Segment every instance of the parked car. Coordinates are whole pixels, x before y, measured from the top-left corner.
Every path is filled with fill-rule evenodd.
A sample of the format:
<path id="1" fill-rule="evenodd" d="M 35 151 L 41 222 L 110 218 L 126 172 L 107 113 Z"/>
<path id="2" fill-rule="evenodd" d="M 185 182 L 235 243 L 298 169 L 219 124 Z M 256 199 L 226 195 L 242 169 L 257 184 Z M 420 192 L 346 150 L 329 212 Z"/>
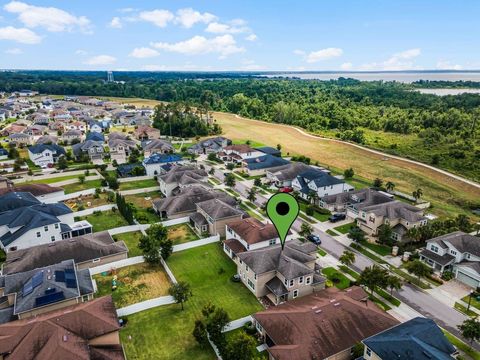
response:
<path id="1" fill-rule="evenodd" d="M 329 221 L 334 223 L 339 221 L 344 220 L 346 219 L 346 215 L 342 213 L 336 213 L 329 217 Z"/>
<path id="2" fill-rule="evenodd" d="M 291 187 L 284 187 L 282 188 L 281 189 L 280 187 L 279 192 L 284 193 L 288 193 L 293 192 L 293 188 Z"/>
<path id="3" fill-rule="evenodd" d="M 312 242 L 317 245 L 320 245 L 321 244 L 321 240 L 318 236 L 314 234 L 311 234 L 307 236 L 307 240 L 311 241 Z"/>

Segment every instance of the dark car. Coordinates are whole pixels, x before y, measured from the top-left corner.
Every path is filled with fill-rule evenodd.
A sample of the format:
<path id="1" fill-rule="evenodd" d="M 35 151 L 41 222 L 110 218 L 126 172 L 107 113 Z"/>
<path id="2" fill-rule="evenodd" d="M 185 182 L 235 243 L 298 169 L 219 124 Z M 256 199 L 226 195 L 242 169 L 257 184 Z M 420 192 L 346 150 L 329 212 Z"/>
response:
<path id="1" fill-rule="evenodd" d="M 329 221 L 334 223 L 339 221 L 344 220 L 346 219 L 346 215 L 342 213 L 337 213 L 330 216 Z"/>
<path id="2" fill-rule="evenodd" d="M 307 236 L 307 239 L 317 245 L 320 245 L 321 244 L 321 240 L 320 239 L 317 235 L 313 234 Z"/>

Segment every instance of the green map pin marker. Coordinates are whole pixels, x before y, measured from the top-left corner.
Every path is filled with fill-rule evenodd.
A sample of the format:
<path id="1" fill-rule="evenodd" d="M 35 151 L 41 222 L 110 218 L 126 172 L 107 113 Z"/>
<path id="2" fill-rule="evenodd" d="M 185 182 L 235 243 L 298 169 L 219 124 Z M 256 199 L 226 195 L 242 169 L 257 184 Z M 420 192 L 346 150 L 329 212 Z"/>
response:
<path id="1" fill-rule="evenodd" d="M 281 242 L 282 250 L 283 250 L 286 238 L 289 230 L 299 213 L 299 206 L 297 200 L 292 195 L 285 193 L 277 193 L 268 200 L 266 210 L 268 216 L 277 230 Z"/>

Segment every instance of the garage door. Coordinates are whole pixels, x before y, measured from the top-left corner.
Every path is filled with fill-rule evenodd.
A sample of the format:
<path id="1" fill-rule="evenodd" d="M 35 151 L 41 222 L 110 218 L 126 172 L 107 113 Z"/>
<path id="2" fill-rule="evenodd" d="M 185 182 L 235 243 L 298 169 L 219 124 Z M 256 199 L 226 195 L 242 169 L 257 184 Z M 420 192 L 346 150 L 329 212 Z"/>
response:
<path id="1" fill-rule="evenodd" d="M 474 288 L 477 288 L 478 286 L 478 281 L 470 276 L 459 271 L 458 270 L 457 276 L 457 280 L 465 284 Z"/>

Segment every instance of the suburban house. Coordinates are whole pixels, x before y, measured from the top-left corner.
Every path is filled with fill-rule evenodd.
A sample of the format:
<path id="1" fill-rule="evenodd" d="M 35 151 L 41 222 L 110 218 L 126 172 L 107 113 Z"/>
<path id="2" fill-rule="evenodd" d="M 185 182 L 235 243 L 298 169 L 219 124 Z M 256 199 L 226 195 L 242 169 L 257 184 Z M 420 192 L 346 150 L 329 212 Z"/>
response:
<path id="1" fill-rule="evenodd" d="M 359 210 L 359 213 L 356 220 L 357 224 L 361 230 L 372 236 L 376 235 L 380 226 L 384 224 L 389 225 L 392 229 L 392 239 L 396 241 L 401 241 L 406 239 L 405 236 L 409 229 L 427 225 L 427 219 L 423 214 L 423 210 L 409 204 L 396 200 L 388 202 L 375 205 L 367 206 Z"/>
<path id="2" fill-rule="evenodd" d="M 64 148 L 58 145 L 54 144 L 39 144 L 28 147 L 28 151 L 29 157 L 34 164 L 43 168 L 51 166 L 57 162 L 60 157 L 66 155 Z"/>
<path id="3" fill-rule="evenodd" d="M 358 287 L 341 290 L 332 287 L 323 291 L 317 292 L 306 296 L 257 313 L 253 315 L 254 323 L 266 346 L 270 360 L 293 359 L 325 359 L 346 360 L 351 358 L 352 349 L 363 340 L 397 325 L 398 321 L 382 310 L 370 300 L 364 290 Z"/>
<path id="4" fill-rule="evenodd" d="M 237 271 L 243 283 L 257 298 L 265 297 L 275 305 L 300 297 L 325 288 L 325 278 L 320 275 L 316 262 L 317 246 L 310 242 L 303 243 L 298 240 L 292 240 L 285 243 L 284 250 L 279 244 L 242 252 L 237 252 L 235 257 L 231 257 L 237 265 Z"/>
<path id="5" fill-rule="evenodd" d="M 267 146 L 262 146 L 264 147 L 258 147 L 254 149 L 263 152 L 264 154 L 273 155 L 271 156 L 281 157 L 281 150 L 279 150 L 276 148 L 271 147 Z"/>
<path id="6" fill-rule="evenodd" d="M 153 201 L 153 208 L 158 215 L 163 219 L 171 219 L 189 216 L 195 213 L 197 210 L 196 204 L 208 200 L 215 199 L 219 199 L 223 202 L 232 206 L 236 205 L 235 199 L 223 191 L 211 189 L 198 184 L 184 188 L 176 195 L 171 196 Z"/>
<path id="7" fill-rule="evenodd" d="M 39 144 L 57 144 L 58 140 L 58 138 L 57 136 L 49 135 L 44 135 L 37 139 L 35 143 L 38 145 Z"/>
<path id="8" fill-rule="evenodd" d="M 90 140 L 93 141 L 102 142 L 102 144 L 105 140 L 103 133 L 95 131 L 91 131 L 87 133 L 86 137 L 86 141 Z"/>
<path id="9" fill-rule="evenodd" d="M 146 175 L 151 176 L 161 175 L 166 173 L 170 167 L 170 166 L 165 167 L 167 164 L 174 165 L 179 164 L 182 160 L 182 156 L 175 154 L 161 154 L 155 153 L 147 157 L 145 157 L 142 164 L 146 171 Z"/>
<path id="10" fill-rule="evenodd" d="M 0 344 L 0 357 L 5 360 L 26 359 L 47 359 L 51 360 L 80 359 L 124 360 L 124 355 L 120 340 L 119 332 L 120 328 L 114 304 L 110 296 L 106 296 L 88 302 L 75 305 L 40 315 L 34 318 L 14 321 L 0 326 L 0 336 L 3 340 Z"/>
<path id="11" fill-rule="evenodd" d="M 370 337 L 362 341 L 365 346 L 363 358 L 365 360 L 415 359 L 416 360 L 424 360 L 437 359 L 442 360 L 455 359 L 458 352 L 454 346 L 450 343 L 440 328 L 430 319 L 421 317 L 417 317 L 412 319 Z"/>
<path id="12" fill-rule="evenodd" d="M 147 157 L 155 153 L 171 153 L 175 150 L 171 143 L 165 140 L 157 139 L 152 139 L 154 140 L 143 141 L 142 143 L 142 147 L 144 151 L 144 156 Z"/>
<path id="13" fill-rule="evenodd" d="M 265 155 L 262 151 L 256 150 L 245 144 L 237 144 L 235 145 L 230 145 L 225 147 L 222 151 L 218 153 L 218 156 L 222 161 L 229 162 L 241 163 L 243 160 L 255 158 Z"/>
<path id="14" fill-rule="evenodd" d="M 13 134 L 22 133 L 26 128 L 26 126 L 18 124 L 19 123 L 13 123 L 4 128 L 1 132 L 1 135 L 4 136 L 9 136 Z"/>
<path id="15" fill-rule="evenodd" d="M 220 152 L 224 148 L 232 144 L 231 140 L 223 137 L 215 137 L 200 141 L 200 142 L 189 147 L 187 150 L 189 153 L 198 154 L 203 154 L 216 153 Z"/>
<path id="16" fill-rule="evenodd" d="M 102 133 L 107 127 L 108 129 L 108 124 L 105 124 L 102 122 L 91 119 L 89 120 L 87 120 L 88 130 L 91 132 L 95 132 Z"/>
<path id="17" fill-rule="evenodd" d="M 29 248 L 8 253 L 5 261 L 2 266 L 2 274 L 6 275 L 15 273 L 24 272 L 56 264 L 66 260 L 73 259 L 77 270 L 86 269 L 125 259 L 128 257 L 128 249 L 123 241 L 115 242 L 107 230 L 82 236 L 79 236 L 68 240 L 39 245 Z"/>
<path id="18" fill-rule="evenodd" d="M 136 163 L 129 163 L 119 164 L 116 169 L 116 170 L 118 177 L 122 178 L 136 176 L 141 176 L 145 174 L 145 170 L 142 164 L 143 163 L 138 162 Z"/>
<path id="19" fill-rule="evenodd" d="M 112 161 L 116 160 L 118 164 L 121 164 L 127 162 L 130 155 L 135 148 L 136 150 L 136 145 L 135 141 L 129 139 L 121 133 L 113 133 L 109 135 L 108 144 L 110 150 L 110 154 Z"/>
<path id="20" fill-rule="evenodd" d="M 273 224 L 269 223 L 265 224 L 253 217 L 249 217 L 243 219 L 227 223 L 226 226 L 226 240 L 224 242 L 224 250 L 230 258 L 234 259 L 236 255 L 242 252 L 250 250 L 254 250 L 278 244 L 280 243 L 277 230 Z M 286 238 L 286 242 L 292 239 L 291 233 Z"/>
<path id="21" fill-rule="evenodd" d="M 87 155 L 92 162 L 99 161 L 103 161 L 104 154 L 104 150 L 103 143 L 98 141 L 89 140 L 79 143 L 72 145 L 72 150 L 73 154 L 78 161 L 84 154 Z"/>
<path id="22" fill-rule="evenodd" d="M 160 130 L 154 128 L 149 126 L 147 126 L 141 125 L 143 126 L 138 126 L 135 130 L 134 135 L 138 140 L 143 141 L 155 139 L 159 139 L 160 137 Z"/>
<path id="23" fill-rule="evenodd" d="M 44 201 L 51 202 L 51 200 L 60 196 L 64 195 L 64 189 L 62 188 L 40 183 L 22 184 L 7 183 L 7 186 L 4 187 L 0 184 L 0 195 L 3 195 L 9 192 L 22 192 L 31 194 L 40 201 Z M 2 183 L 1 177 L 0 175 L 0 183 Z"/>
<path id="24" fill-rule="evenodd" d="M 285 165 L 289 163 L 289 161 L 277 156 L 268 154 L 254 158 L 250 158 L 243 160 L 241 164 L 244 171 L 251 176 L 264 175 L 268 169 L 274 168 L 280 166 Z"/>
<path id="25" fill-rule="evenodd" d="M 34 124 L 36 125 L 31 125 L 27 127 L 28 128 L 24 130 L 24 134 L 30 135 L 33 136 L 39 136 L 44 134 L 46 130 L 47 127 L 42 125 L 38 125 Z"/>
<path id="26" fill-rule="evenodd" d="M 196 203 L 197 210 L 195 214 L 190 215 L 190 222 L 193 226 L 194 230 L 199 234 L 207 232 L 211 235 L 216 235 L 225 236 L 225 224 L 233 220 L 239 220 L 244 216 L 244 212 L 236 207 L 236 205 L 231 205 L 217 198 L 211 199 Z"/>
<path id="27" fill-rule="evenodd" d="M 8 156 L 9 152 L 5 149 L 4 148 L 0 148 L 0 160 L 4 160 L 8 158 Z"/>
<path id="28" fill-rule="evenodd" d="M 83 136 L 83 133 L 79 130 L 67 130 L 69 131 L 65 131 L 61 136 L 62 140 L 66 143 L 69 144 L 73 142 L 71 141 L 81 141 Z"/>
<path id="29" fill-rule="evenodd" d="M 300 196 L 304 199 L 309 199 L 314 193 L 317 198 L 325 197 L 324 196 L 342 193 L 354 190 L 354 187 L 348 184 L 342 179 L 335 177 L 320 169 L 314 168 L 310 168 L 310 169 L 299 174 L 292 182 L 292 186 L 294 190 L 299 192 Z"/>
<path id="30" fill-rule="evenodd" d="M 205 170 L 198 168 L 194 166 L 175 166 L 170 169 L 166 174 L 158 176 L 157 179 L 160 186 L 160 190 L 166 197 L 170 196 L 179 192 L 182 188 L 197 184 L 208 186 L 208 175 Z"/>
<path id="31" fill-rule="evenodd" d="M 92 232 L 92 226 L 86 221 L 74 222 L 73 213 L 71 209 L 62 203 L 54 203 L 50 204 L 42 203 L 30 193 L 20 192 L 8 192 L 0 197 L 0 246 L 7 252 L 27 248 L 38 245 L 87 234 Z"/>
<path id="32" fill-rule="evenodd" d="M 480 286 L 480 240 L 478 237 L 459 231 L 447 234 L 428 240 L 426 244 L 426 248 L 420 253 L 420 259 L 430 265 L 436 272 L 451 271 L 454 273 L 456 279 L 461 282 L 476 289 Z"/>
<path id="33" fill-rule="evenodd" d="M 351 218 L 356 219 L 360 210 L 365 207 L 390 202 L 394 200 L 394 195 L 382 191 L 378 191 L 368 188 L 357 190 L 325 196 L 319 199 L 319 205 L 324 208 L 332 212 L 346 212 L 347 216 Z"/>
<path id="34" fill-rule="evenodd" d="M 66 126 L 67 129 L 72 130 L 76 130 L 80 131 L 84 133 L 87 129 L 87 125 L 84 123 L 79 121 L 75 121 L 70 123 Z"/>
<path id="35" fill-rule="evenodd" d="M 13 316 L 23 319 L 34 316 L 93 299 L 94 290 L 90 274 L 88 269 L 77 270 L 73 260 L 67 260 L 59 263 L 28 271 L 1 276 L 0 295 L 8 297 L 8 304 L 13 312 Z"/>
<path id="36" fill-rule="evenodd" d="M 9 136 L 9 142 L 14 144 L 21 145 L 31 145 L 33 142 L 33 136 L 30 135 L 25 133 L 14 133 L 10 135 Z"/>

